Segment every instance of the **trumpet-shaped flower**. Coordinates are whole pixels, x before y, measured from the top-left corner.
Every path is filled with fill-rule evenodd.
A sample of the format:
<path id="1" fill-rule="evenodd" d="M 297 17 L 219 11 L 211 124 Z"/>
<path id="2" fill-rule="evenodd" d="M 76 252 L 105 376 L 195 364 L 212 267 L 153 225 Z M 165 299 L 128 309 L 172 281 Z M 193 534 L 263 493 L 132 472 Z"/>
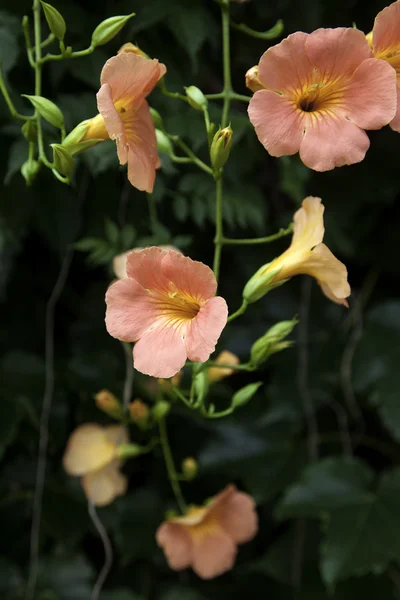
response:
<path id="1" fill-rule="evenodd" d="M 248 113 L 260 141 L 272 156 L 292 155 L 298 152 L 303 163 L 314 170 L 323 171 L 359 162 L 364 158 L 369 145 L 369 139 L 364 130 L 379 129 L 391 121 L 396 113 L 396 80 L 395 73 L 388 63 L 373 57 L 371 50 L 362 32 L 351 28 L 319 29 L 309 34 L 301 32 L 294 33 L 264 53 L 259 64 L 258 79 L 265 88 L 256 92 L 250 102 Z"/>
<path id="2" fill-rule="evenodd" d="M 70 436 L 63 458 L 63 467 L 69 475 L 81 477 L 82 486 L 86 496 L 94 505 L 103 506 L 110 504 L 117 496 L 125 493 L 127 488 L 127 479 L 119 470 L 122 462 L 118 457 L 118 446 L 128 443 L 129 439 L 125 429 L 118 425 L 114 425 L 103 427 L 97 424 L 90 423 L 79 426 Z"/>
<path id="3" fill-rule="evenodd" d="M 256 535 L 258 528 L 258 520 L 253 499 L 247 494 L 237 491 L 234 485 L 229 485 L 206 506 L 200 507 L 191 507 L 185 516 L 171 518 L 161 524 L 156 534 L 157 543 L 163 549 L 171 569 L 179 571 L 191 566 L 196 574 L 203 579 L 209 579 L 217 576 L 233 568 L 237 552 L 237 545 L 248 542 Z"/>
<path id="4" fill-rule="evenodd" d="M 260 297 L 275 285 L 296 275 L 301 274 L 310 275 L 316 279 L 325 295 L 334 302 L 348 306 L 346 299 L 350 294 L 351 290 L 347 278 L 347 270 L 344 264 L 339 261 L 322 241 L 324 234 L 324 225 L 323 218 L 324 208 L 319 197 L 306 197 L 302 203 L 302 207 L 294 214 L 294 231 L 290 247 L 282 254 L 270 263 L 261 268 L 245 286 L 253 293 Z M 256 288 L 263 288 L 263 281 L 266 282 L 264 291 Z"/>
<path id="5" fill-rule="evenodd" d="M 116 141 L 119 160 L 122 165 L 128 163 L 128 179 L 133 186 L 142 191 L 152 192 L 154 185 L 156 169 L 160 167 L 155 131 L 148 104 L 145 99 L 166 71 L 166 67 L 155 59 L 149 59 L 131 52 L 122 52 L 107 61 L 104 66 L 101 73 L 101 87 L 97 95 L 98 110 L 100 114 L 92 119 L 83 139 L 105 139 L 109 137 Z"/>
<path id="6" fill-rule="evenodd" d="M 367 38 L 370 42 L 374 58 L 386 60 L 396 71 L 397 87 L 397 112 L 390 124 L 393 130 L 400 132 L 400 0 L 398 0 L 385 8 L 376 16 L 372 34 L 368 34 Z"/>
<path id="7" fill-rule="evenodd" d="M 227 350 L 224 350 L 219 354 L 215 360 L 215 366 L 210 367 L 208 370 L 208 378 L 209 382 L 215 382 L 220 380 L 231 375 L 235 372 L 233 368 L 223 368 L 216 365 L 230 365 L 234 366 L 238 365 L 240 361 L 238 356 Z"/>
<path id="8" fill-rule="evenodd" d="M 106 294 L 106 326 L 109 333 L 115 338 L 128 342 L 136 342 L 133 352 L 135 368 L 142 373 L 161 378 L 169 378 L 176 374 L 184 365 L 187 358 L 197 362 L 205 362 L 213 351 L 227 320 L 227 305 L 223 298 L 215 296 L 217 284 L 214 274 L 210 268 L 202 263 L 194 261 L 174 251 L 164 251 L 157 246 L 129 253 L 127 261 L 127 278 L 117 281 L 110 286 Z"/>

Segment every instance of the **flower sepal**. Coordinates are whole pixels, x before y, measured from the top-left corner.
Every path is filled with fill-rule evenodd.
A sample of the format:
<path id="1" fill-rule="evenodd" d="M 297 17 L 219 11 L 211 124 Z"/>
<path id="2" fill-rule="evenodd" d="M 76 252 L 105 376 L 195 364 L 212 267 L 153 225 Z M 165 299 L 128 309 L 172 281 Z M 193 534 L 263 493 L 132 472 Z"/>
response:
<path id="1" fill-rule="evenodd" d="M 271 283 L 279 273 L 280 269 L 265 272 L 271 263 L 267 263 L 260 268 L 250 279 L 245 286 L 243 290 L 243 299 L 249 303 L 249 304 L 255 302 L 264 296 L 271 290 L 286 282 L 287 279 L 275 283 Z"/>

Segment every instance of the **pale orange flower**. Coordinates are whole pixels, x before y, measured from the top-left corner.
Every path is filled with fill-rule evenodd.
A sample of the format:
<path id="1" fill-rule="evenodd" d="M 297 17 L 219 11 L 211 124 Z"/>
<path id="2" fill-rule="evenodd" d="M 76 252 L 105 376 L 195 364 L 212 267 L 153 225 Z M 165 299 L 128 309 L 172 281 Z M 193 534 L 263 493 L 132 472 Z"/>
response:
<path id="1" fill-rule="evenodd" d="M 225 368 L 221 368 L 217 366 L 213 366 L 208 369 L 208 380 L 211 382 L 215 382 L 231 375 L 235 372 L 234 369 Z M 216 365 L 230 365 L 234 366 L 239 364 L 240 362 L 239 358 L 234 354 L 227 350 L 223 350 L 217 357 L 215 361 Z"/>

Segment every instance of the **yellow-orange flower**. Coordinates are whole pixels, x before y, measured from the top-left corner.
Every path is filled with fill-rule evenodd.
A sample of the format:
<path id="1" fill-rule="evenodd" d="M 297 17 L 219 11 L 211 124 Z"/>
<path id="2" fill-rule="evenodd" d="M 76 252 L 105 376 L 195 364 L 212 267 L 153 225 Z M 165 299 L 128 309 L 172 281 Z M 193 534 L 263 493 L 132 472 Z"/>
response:
<path id="1" fill-rule="evenodd" d="M 234 369 L 226 368 L 222 368 L 217 366 L 213 366 L 208 369 L 208 380 L 211 382 L 215 382 L 231 375 L 234 373 Z M 224 350 L 218 356 L 215 361 L 215 365 L 230 365 L 234 366 L 239 364 L 240 361 L 238 357 L 230 351 Z"/>
<path id="2" fill-rule="evenodd" d="M 203 579 L 209 579 L 217 576 L 232 568 L 237 554 L 237 545 L 250 541 L 256 535 L 258 528 L 258 520 L 253 499 L 247 494 L 238 491 L 234 485 L 229 485 L 206 506 L 200 507 L 191 507 L 185 516 L 171 518 L 161 524 L 156 535 L 157 544 L 163 549 L 170 567 L 178 571 L 191 566 L 196 574 Z"/>
<path id="3" fill-rule="evenodd" d="M 344 264 L 339 261 L 322 241 L 324 234 L 324 224 L 323 219 L 324 207 L 320 198 L 310 197 L 304 198 L 301 208 L 294 214 L 294 231 L 291 244 L 286 251 L 270 263 L 261 268 L 246 285 L 244 294 L 246 298 L 246 287 L 248 295 L 257 294 L 256 300 L 275 285 L 296 275 L 303 274 L 310 275 L 316 279 L 325 295 L 334 302 L 348 306 L 346 299 L 350 294 L 351 290 L 347 278 L 347 270 Z M 260 288 L 265 285 L 265 290 L 258 289 L 257 284 Z M 249 296 L 249 302 L 254 301 Z"/>
<path id="4" fill-rule="evenodd" d="M 125 493 L 127 488 L 127 478 L 119 472 L 122 462 L 118 457 L 118 447 L 129 442 L 128 434 L 125 429 L 119 425 L 112 425 L 104 427 L 93 423 L 88 423 L 78 427 L 70 436 L 63 459 L 63 467 L 69 475 L 81 477 L 82 486 L 86 496 L 95 506 L 104 506 L 110 504 L 116 497 Z"/>

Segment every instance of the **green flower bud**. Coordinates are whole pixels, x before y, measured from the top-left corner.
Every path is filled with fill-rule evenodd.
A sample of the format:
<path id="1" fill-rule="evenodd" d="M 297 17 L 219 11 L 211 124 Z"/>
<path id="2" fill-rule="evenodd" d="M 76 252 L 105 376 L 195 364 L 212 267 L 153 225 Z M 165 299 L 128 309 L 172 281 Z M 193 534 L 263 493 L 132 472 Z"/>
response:
<path id="1" fill-rule="evenodd" d="M 194 458 L 190 457 L 186 457 L 182 462 L 181 468 L 184 476 L 187 480 L 191 480 L 195 478 L 198 472 L 198 466 L 197 462 Z"/>
<path id="2" fill-rule="evenodd" d="M 255 367 L 259 365 L 266 360 L 273 354 L 278 352 L 291 346 L 293 342 L 287 341 L 283 341 L 292 331 L 298 322 L 296 318 L 290 321 L 283 321 L 274 325 L 260 338 L 254 343 L 251 349 L 250 364 Z"/>
<path id="3" fill-rule="evenodd" d="M 61 173 L 70 179 L 74 170 L 74 160 L 68 150 L 60 144 L 50 144 L 53 149 L 53 159 L 56 169 Z"/>
<path id="4" fill-rule="evenodd" d="M 235 393 L 232 399 L 232 407 L 236 408 L 245 404 L 250 401 L 255 394 L 259 388 L 264 382 L 256 382 L 247 385 L 239 390 Z"/>
<path id="5" fill-rule="evenodd" d="M 116 450 L 116 457 L 120 459 L 123 459 L 133 457 L 140 455 L 143 451 L 142 447 L 136 444 L 123 444 L 119 446 L 118 446 Z"/>
<path id="6" fill-rule="evenodd" d="M 270 263 L 267 263 L 260 268 L 251 278 L 246 284 L 243 291 L 243 299 L 250 303 L 257 301 L 272 289 L 285 282 L 286 280 L 281 281 L 278 283 L 271 283 L 279 272 L 279 269 L 265 272 Z"/>
<path id="7" fill-rule="evenodd" d="M 37 126 L 35 121 L 29 120 L 24 123 L 24 124 L 21 128 L 22 133 L 27 141 L 36 141 L 37 137 Z"/>
<path id="8" fill-rule="evenodd" d="M 206 98 L 201 90 L 195 86 L 190 86 L 185 88 L 186 95 L 188 99 L 189 104 L 193 108 L 197 110 L 202 110 L 207 107 L 208 102 Z"/>
<path id="9" fill-rule="evenodd" d="M 76 144 L 82 140 L 88 130 L 91 119 L 87 119 L 78 124 L 63 140 L 63 145 L 66 146 Z"/>
<path id="10" fill-rule="evenodd" d="M 40 169 L 41 165 L 38 161 L 34 160 L 28 160 L 23 164 L 21 168 L 21 172 L 26 182 L 27 186 L 31 185 L 36 177 L 37 174 Z"/>
<path id="11" fill-rule="evenodd" d="M 161 117 L 159 113 L 154 108 L 150 107 L 150 112 L 153 122 L 154 125 L 156 129 L 163 129 L 163 122 Z"/>
<path id="12" fill-rule="evenodd" d="M 62 129 L 64 125 L 64 117 L 61 111 L 58 106 L 48 99 L 41 96 L 33 95 L 27 95 L 23 94 L 22 96 L 28 99 L 43 118 L 55 127 Z"/>
<path id="13" fill-rule="evenodd" d="M 199 403 L 202 403 L 206 396 L 208 391 L 209 383 L 207 370 L 203 370 L 198 373 L 194 376 L 194 390 L 196 398 Z"/>
<path id="14" fill-rule="evenodd" d="M 159 421 L 167 415 L 170 410 L 170 404 L 165 401 L 161 400 L 156 403 L 156 404 L 152 410 L 152 415 L 155 421 Z"/>
<path id="15" fill-rule="evenodd" d="M 223 167 L 227 161 L 229 156 L 232 144 L 233 138 L 233 132 L 231 127 L 227 127 L 218 130 L 215 134 L 213 140 L 211 144 L 210 153 L 211 163 L 214 169 L 219 169 Z"/>
<path id="16" fill-rule="evenodd" d="M 169 155 L 173 155 L 173 147 L 171 142 L 167 136 L 160 130 L 156 129 L 157 148 L 161 152 L 163 152 Z"/>
<path id="17" fill-rule="evenodd" d="M 136 15 L 133 13 L 129 15 L 116 16 L 109 18 L 100 23 L 95 29 L 92 35 L 91 44 L 92 47 L 95 47 L 103 45 L 107 43 L 115 37 L 128 21 L 131 18 Z"/>
<path id="18" fill-rule="evenodd" d="M 58 10 L 49 4 L 40 0 L 46 20 L 50 30 L 58 40 L 62 41 L 64 38 L 66 30 L 66 24 L 64 19 Z"/>

